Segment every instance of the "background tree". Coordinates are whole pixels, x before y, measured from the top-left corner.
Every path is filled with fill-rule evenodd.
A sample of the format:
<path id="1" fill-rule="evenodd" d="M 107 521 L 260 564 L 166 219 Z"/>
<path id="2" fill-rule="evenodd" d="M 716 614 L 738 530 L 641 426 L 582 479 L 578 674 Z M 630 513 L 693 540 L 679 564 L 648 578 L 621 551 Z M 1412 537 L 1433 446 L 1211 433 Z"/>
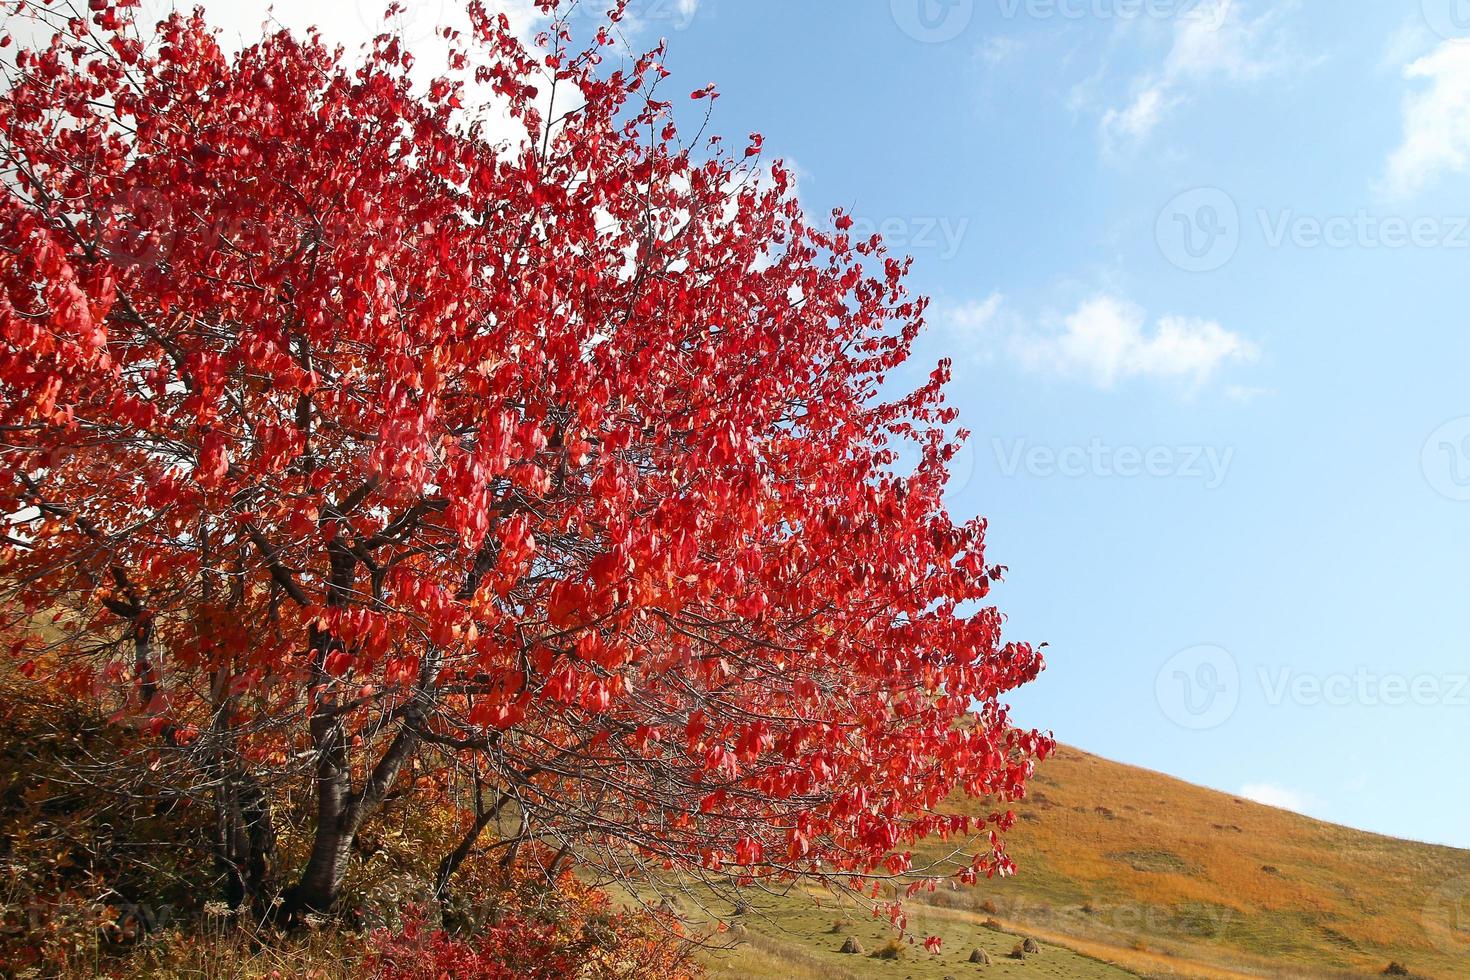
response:
<path id="1" fill-rule="evenodd" d="M 11 44 L 0 105 L 0 512 L 9 515 L 0 560 L 11 628 L 50 616 L 55 632 L 29 631 L 13 650 L 20 662 L 143 727 L 172 786 L 215 806 L 221 871 L 233 902 L 263 901 L 283 887 L 287 910 L 327 910 L 339 894 L 356 838 L 395 796 L 456 810 L 460 836 L 446 843 L 435 886 L 442 895 L 465 854 L 488 847 L 511 869 L 525 845 L 607 877 L 762 884 L 809 875 L 866 886 L 909 869 L 905 845 L 926 835 L 957 835 L 964 856 L 933 874 L 987 875 L 1011 870 L 998 835 L 1048 737 L 1013 729 L 999 698 L 1043 667 L 1032 647 L 1001 640 L 1002 615 L 981 603 L 1001 571 L 984 559 L 984 521 L 953 522 L 943 508 L 954 413 L 943 405 L 944 363 L 915 391 L 894 395 L 885 381 L 908 360 L 926 305 L 903 288 L 908 263 L 853 235 L 845 214 L 824 229 L 801 213 L 787 168 L 760 163 L 760 137 L 731 153 L 718 139 L 680 139 L 658 51 L 623 58 L 614 32 L 621 8 L 580 52 L 558 20 L 530 51 L 477 2 L 426 93 L 411 83 L 412 53 L 384 34 L 356 67 L 316 38 L 276 33 L 228 56 L 196 12 L 140 32 L 125 1 L 92 0 L 88 11 L 19 0 L 9 16 L 51 26 L 44 45 Z M 298 863 L 280 855 L 275 832 L 300 780 L 310 784 L 311 845 Z M 941 806 L 955 791 L 998 801 L 988 821 L 949 816 Z M 511 118 L 522 135 L 497 143 L 484 119 Z M 909 472 L 894 466 L 905 442 L 919 459 Z"/>

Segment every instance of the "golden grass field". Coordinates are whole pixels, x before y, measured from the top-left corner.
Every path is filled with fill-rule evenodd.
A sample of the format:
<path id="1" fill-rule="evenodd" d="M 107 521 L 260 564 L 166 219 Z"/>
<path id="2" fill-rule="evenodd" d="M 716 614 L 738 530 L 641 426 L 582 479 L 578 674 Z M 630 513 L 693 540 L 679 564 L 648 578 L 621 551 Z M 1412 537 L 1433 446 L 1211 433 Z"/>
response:
<path id="1" fill-rule="evenodd" d="M 938 957 L 907 943 L 896 961 L 869 955 L 893 937 L 891 929 L 839 907 L 836 898 L 805 893 L 761 902 L 742 921 L 735 949 L 708 957 L 713 977 L 810 978 L 890 977 L 902 980 L 967 976 L 1100 978 L 1136 976 L 1184 978 L 1376 976 L 1396 962 L 1418 977 L 1470 978 L 1470 851 L 1403 841 L 1339 827 L 1062 747 L 1039 771 L 1027 800 L 1015 807 L 1022 819 L 1007 840 L 1021 875 L 969 889 L 922 894 L 909 904 L 911 937 L 938 934 L 946 941 Z M 1021 936 L 1038 939 L 1043 953 L 1018 962 L 1005 956 Z M 975 966 L 966 959 L 977 945 L 991 954 L 991 966 Z M 848 934 L 859 938 L 864 955 L 837 952 Z"/>

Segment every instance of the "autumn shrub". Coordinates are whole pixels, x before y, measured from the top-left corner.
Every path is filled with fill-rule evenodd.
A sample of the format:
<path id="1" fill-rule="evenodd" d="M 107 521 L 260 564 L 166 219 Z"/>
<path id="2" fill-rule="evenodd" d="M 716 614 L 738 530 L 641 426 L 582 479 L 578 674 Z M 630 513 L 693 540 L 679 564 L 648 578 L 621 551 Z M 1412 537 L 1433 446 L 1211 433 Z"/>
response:
<path id="1" fill-rule="evenodd" d="M 401 930 L 380 929 L 373 934 L 373 951 L 365 962 L 368 969 L 387 980 L 434 980 L 446 976 L 476 980 L 561 980 L 573 977 L 624 978 L 635 980 L 681 980 L 698 974 L 689 958 L 691 947 L 683 941 L 677 923 L 646 912 L 615 910 L 606 895 L 578 880 L 570 871 L 553 879 L 520 872 L 496 893 L 492 919 L 477 931 L 459 933 L 429 924 L 424 908 L 409 906 Z"/>
<path id="2" fill-rule="evenodd" d="M 207 809 L 171 792 L 153 768 L 137 734 L 56 693 L 6 672 L 0 678 L 0 923 L 0 962 L 10 969 L 99 971 L 110 960 L 125 954 L 150 935 L 195 915 L 211 884 Z"/>
<path id="3" fill-rule="evenodd" d="M 678 980 L 696 972 L 687 962 L 690 946 L 674 921 L 639 910 L 620 910 L 603 894 L 567 871 L 553 871 L 555 855 L 532 847 L 510 870 L 486 853 L 467 858 L 458 891 L 439 907 L 420 904 L 433 871 L 424 843 L 454 830 L 449 809 L 397 806 L 362 844 L 339 919 L 315 919 L 293 930 L 218 900 L 221 872 L 212 862 L 209 806 L 170 795 L 155 769 L 158 757 L 123 719 L 106 719 L 47 685 L 0 672 L 0 975 L 218 977 L 312 976 L 322 980 L 382 972 L 395 977 L 627 977 Z M 311 840 L 303 811 L 279 808 L 276 826 L 284 852 L 299 850 Z"/>

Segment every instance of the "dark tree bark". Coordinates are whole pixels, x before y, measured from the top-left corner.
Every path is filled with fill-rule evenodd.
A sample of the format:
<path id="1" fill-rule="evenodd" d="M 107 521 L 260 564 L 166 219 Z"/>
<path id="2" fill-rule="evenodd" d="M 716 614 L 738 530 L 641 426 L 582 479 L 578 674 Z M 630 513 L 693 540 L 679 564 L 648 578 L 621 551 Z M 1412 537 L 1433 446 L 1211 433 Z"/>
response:
<path id="1" fill-rule="evenodd" d="M 277 858 L 277 846 L 270 801 L 261 786 L 250 774 L 237 770 L 222 775 L 215 799 L 217 829 L 216 852 L 226 898 L 232 908 L 249 907 L 259 908 L 269 899 Z"/>
<path id="2" fill-rule="evenodd" d="M 317 823 L 312 852 L 299 881 L 285 896 L 284 910 L 289 917 L 304 912 L 328 912 L 339 896 L 357 833 L 365 821 L 380 809 L 398 775 L 424 741 L 428 723 L 438 703 L 437 678 L 443 666 L 443 652 L 430 645 L 421 662 L 417 683 L 407 702 L 400 707 L 398 730 L 359 790 L 354 790 L 348 752 L 349 736 L 339 711 L 313 694 L 309 726 L 316 757 Z M 357 564 L 365 562 L 374 573 L 374 592 L 378 578 L 368 553 L 381 542 L 375 538 L 353 546 L 339 538 L 330 545 L 331 569 L 326 597 L 329 607 L 355 602 Z M 489 534 L 466 575 L 459 592 L 461 599 L 473 596 L 499 556 L 499 541 Z M 339 640 L 314 627 L 310 639 L 314 692 L 324 689 L 330 679 L 325 669 L 326 658 L 340 646 Z M 445 882 L 465 857 L 449 855 L 440 867 Z"/>

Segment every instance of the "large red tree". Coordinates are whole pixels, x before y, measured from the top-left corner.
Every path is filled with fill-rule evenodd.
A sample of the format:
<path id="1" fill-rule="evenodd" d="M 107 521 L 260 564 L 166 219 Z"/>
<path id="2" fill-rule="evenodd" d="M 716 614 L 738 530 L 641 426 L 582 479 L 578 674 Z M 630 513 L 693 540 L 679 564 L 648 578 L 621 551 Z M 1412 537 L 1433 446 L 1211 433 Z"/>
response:
<path id="1" fill-rule="evenodd" d="M 287 909 L 328 909 L 339 893 L 355 837 L 393 794 L 421 793 L 425 805 L 460 807 L 462 838 L 445 842 L 439 888 L 474 847 L 492 847 L 510 864 L 524 842 L 617 876 L 659 871 L 753 883 L 817 874 L 857 884 L 908 870 L 907 846 L 934 833 L 985 843 L 947 871 L 966 878 L 1010 870 L 997 835 L 1048 737 L 1014 729 L 999 698 L 1042 669 L 1034 649 L 1002 640 L 1002 615 L 982 603 L 1000 571 L 983 554 L 984 521 L 953 522 L 941 504 L 954 442 L 942 364 L 913 392 L 889 390 L 922 326 L 925 302 L 905 292 L 906 262 L 850 234 L 851 220 L 811 222 L 798 207 L 788 169 L 761 163 L 760 141 L 683 140 L 672 106 L 709 107 L 713 88 L 667 101 L 660 53 L 623 57 L 611 23 L 580 50 L 555 19 L 536 47 L 522 46 L 505 20 L 472 3 L 467 32 L 452 31 L 445 74 L 420 91 L 401 40 L 384 34 L 355 65 L 314 37 L 275 33 L 231 56 L 195 13 L 140 30 L 125 0 L 92 0 L 88 11 L 20 0 L 7 16 L 52 27 L 38 46 L 7 37 L 0 118 L 0 496 L 0 579 L 11 627 L 56 620 L 15 645 L 19 660 L 151 732 L 159 765 L 218 809 L 220 867 L 234 901 L 260 900 L 284 885 Z M 311 785 L 314 844 L 301 867 L 280 868 L 271 835 L 275 794 L 295 777 Z M 941 806 L 955 792 L 998 801 L 989 820 L 949 817 Z M 469 109 L 479 101 L 520 128 L 497 143 Z M 903 473 L 894 464 L 903 443 L 919 461 Z"/>

